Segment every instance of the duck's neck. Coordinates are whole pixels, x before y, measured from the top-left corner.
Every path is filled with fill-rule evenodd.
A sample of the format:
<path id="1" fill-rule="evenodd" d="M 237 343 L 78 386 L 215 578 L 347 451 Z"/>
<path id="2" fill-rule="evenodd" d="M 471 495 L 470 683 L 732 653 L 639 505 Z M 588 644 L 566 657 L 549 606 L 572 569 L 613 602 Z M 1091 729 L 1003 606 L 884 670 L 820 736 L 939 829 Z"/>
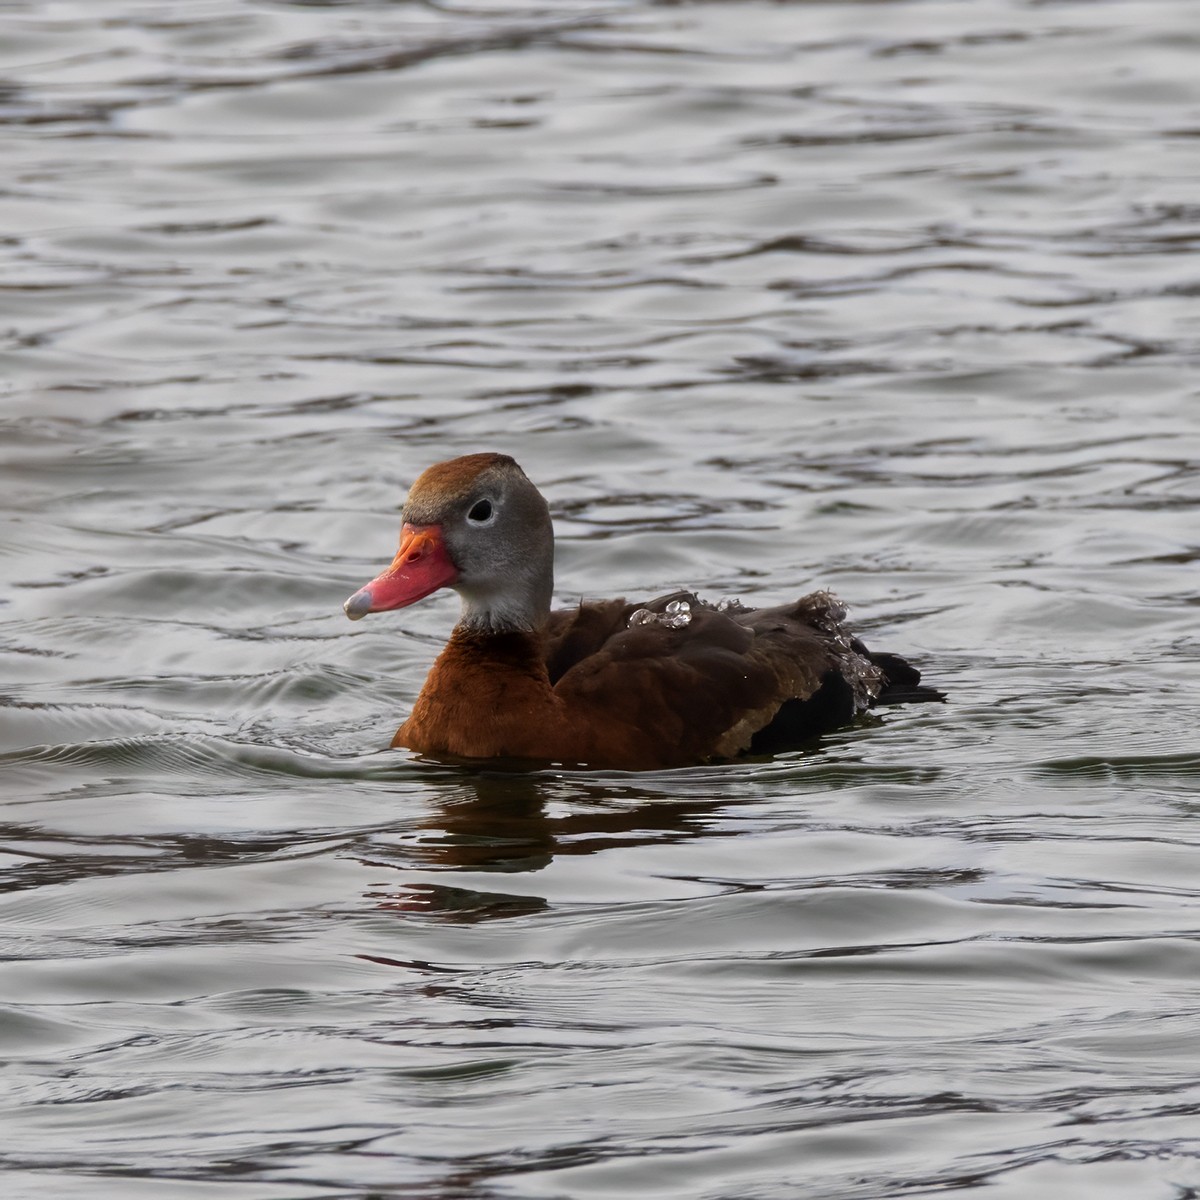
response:
<path id="1" fill-rule="evenodd" d="M 549 615 L 553 585 L 551 577 L 530 576 L 523 579 L 507 580 L 503 589 L 491 589 L 484 587 L 458 588 L 462 603 L 460 617 L 454 633 L 479 636 L 510 634 L 537 635 L 544 629 Z"/>

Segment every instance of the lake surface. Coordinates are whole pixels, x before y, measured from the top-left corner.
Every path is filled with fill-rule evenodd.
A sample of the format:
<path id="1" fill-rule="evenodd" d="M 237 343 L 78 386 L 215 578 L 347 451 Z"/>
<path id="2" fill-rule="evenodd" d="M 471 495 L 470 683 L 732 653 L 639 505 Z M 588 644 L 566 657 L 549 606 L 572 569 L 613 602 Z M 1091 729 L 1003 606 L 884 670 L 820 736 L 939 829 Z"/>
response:
<path id="1" fill-rule="evenodd" d="M 1192 1 L 900 0 L 890 3 L 268 3 L 261 0 L 17 0 L 0 10 L 0 380 L 0 1056 L 0 1193 L 58 1200 L 221 1200 L 597 1198 L 1183 1200 L 1200 1194 L 1200 754 L 1197 683 L 1200 528 L 1200 19 Z M 455 618 L 452 595 L 351 626 L 339 605 L 392 557 L 405 487 L 428 463 L 487 448 L 514 454 L 546 493 L 556 520 L 558 599 L 690 589 L 758 604 L 830 587 L 873 646 L 909 654 L 950 702 L 890 710 L 801 754 L 655 774 L 467 772 L 384 749 Z"/>

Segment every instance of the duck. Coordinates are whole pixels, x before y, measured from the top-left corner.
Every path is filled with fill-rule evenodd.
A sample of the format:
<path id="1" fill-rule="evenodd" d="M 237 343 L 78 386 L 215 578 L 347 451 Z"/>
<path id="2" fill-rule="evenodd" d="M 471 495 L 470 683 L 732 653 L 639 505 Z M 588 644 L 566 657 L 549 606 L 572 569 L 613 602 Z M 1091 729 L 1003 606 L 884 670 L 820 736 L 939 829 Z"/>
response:
<path id="1" fill-rule="evenodd" d="M 391 745 L 438 761 L 511 761 L 633 771 L 668 769 L 781 753 L 850 723 L 876 705 L 945 699 L 943 693 L 921 684 L 920 671 L 898 655 L 872 652 L 845 627 L 846 606 L 828 591 L 817 591 L 785 604 L 755 609 L 732 599 L 708 604 L 691 591 L 676 591 L 647 600 L 607 599 L 552 610 L 554 535 L 548 503 L 512 456 L 485 451 L 434 464 L 416 478 L 402 507 L 399 549 L 389 566 L 345 601 L 344 612 L 352 620 L 413 605 L 444 587 L 461 597 L 460 617 Z"/>

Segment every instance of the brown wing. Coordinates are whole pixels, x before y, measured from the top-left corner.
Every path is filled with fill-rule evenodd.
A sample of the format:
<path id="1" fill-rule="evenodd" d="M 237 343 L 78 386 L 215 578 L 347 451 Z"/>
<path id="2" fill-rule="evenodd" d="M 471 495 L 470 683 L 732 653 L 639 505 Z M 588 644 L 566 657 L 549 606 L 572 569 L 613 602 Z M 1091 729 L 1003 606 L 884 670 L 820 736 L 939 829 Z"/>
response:
<path id="1" fill-rule="evenodd" d="M 546 633 L 546 664 L 552 687 L 573 666 L 590 656 L 601 651 L 609 639 L 627 628 L 629 616 L 638 606 L 623 599 L 582 603 L 577 608 L 551 611 Z"/>
<path id="2" fill-rule="evenodd" d="M 640 606 L 660 615 L 673 600 L 689 603 L 690 623 L 677 629 L 657 621 L 629 626 L 629 616 L 637 606 L 618 601 L 591 607 L 601 611 L 563 623 L 554 628 L 549 655 L 560 669 L 554 690 L 576 722 L 576 735 L 586 759 L 635 766 L 668 766 L 733 756 L 754 746 L 755 736 L 768 728 L 789 702 L 818 707 L 822 692 L 836 681 L 837 725 L 855 714 L 854 683 L 860 682 L 864 708 L 879 689 L 879 671 L 854 650 L 840 626 L 841 607 L 823 592 L 777 608 L 720 612 L 687 593 L 675 593 Z M 808 735 L 832 726 L 808 714 Z"/>

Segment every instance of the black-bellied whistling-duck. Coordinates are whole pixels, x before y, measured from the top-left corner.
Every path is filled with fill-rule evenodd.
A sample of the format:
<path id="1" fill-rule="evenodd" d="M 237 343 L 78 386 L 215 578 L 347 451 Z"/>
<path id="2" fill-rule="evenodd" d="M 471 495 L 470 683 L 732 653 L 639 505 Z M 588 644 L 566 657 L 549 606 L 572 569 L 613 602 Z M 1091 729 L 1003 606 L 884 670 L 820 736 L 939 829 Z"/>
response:
<path id="1" fill-rule="evenodd" d="M 829 592 L 817 592 L 776 608 L 750 609 L 732 601 L 713 606 L 684 591 L 641 603 L 610 599 L 552 612 L 553 532 L 547 503 L 512 457 L 485 452 L 434 465 L 417 478 L 403 507 L 400 548 L 391 566 L 345 602 L 350 619 L 410 605 L 443 587 L 452 587 L 462 599 L 461 617 L 393 744 L 435 757 L 523 759 L 637 770 L 680 766 L 784 749 L 847 722 L 876 703 L 942 699 L 940 693 L 919 685 L 919 672 L 897 656 L 871 653 L 841 625 L 846 611 Z"/>

